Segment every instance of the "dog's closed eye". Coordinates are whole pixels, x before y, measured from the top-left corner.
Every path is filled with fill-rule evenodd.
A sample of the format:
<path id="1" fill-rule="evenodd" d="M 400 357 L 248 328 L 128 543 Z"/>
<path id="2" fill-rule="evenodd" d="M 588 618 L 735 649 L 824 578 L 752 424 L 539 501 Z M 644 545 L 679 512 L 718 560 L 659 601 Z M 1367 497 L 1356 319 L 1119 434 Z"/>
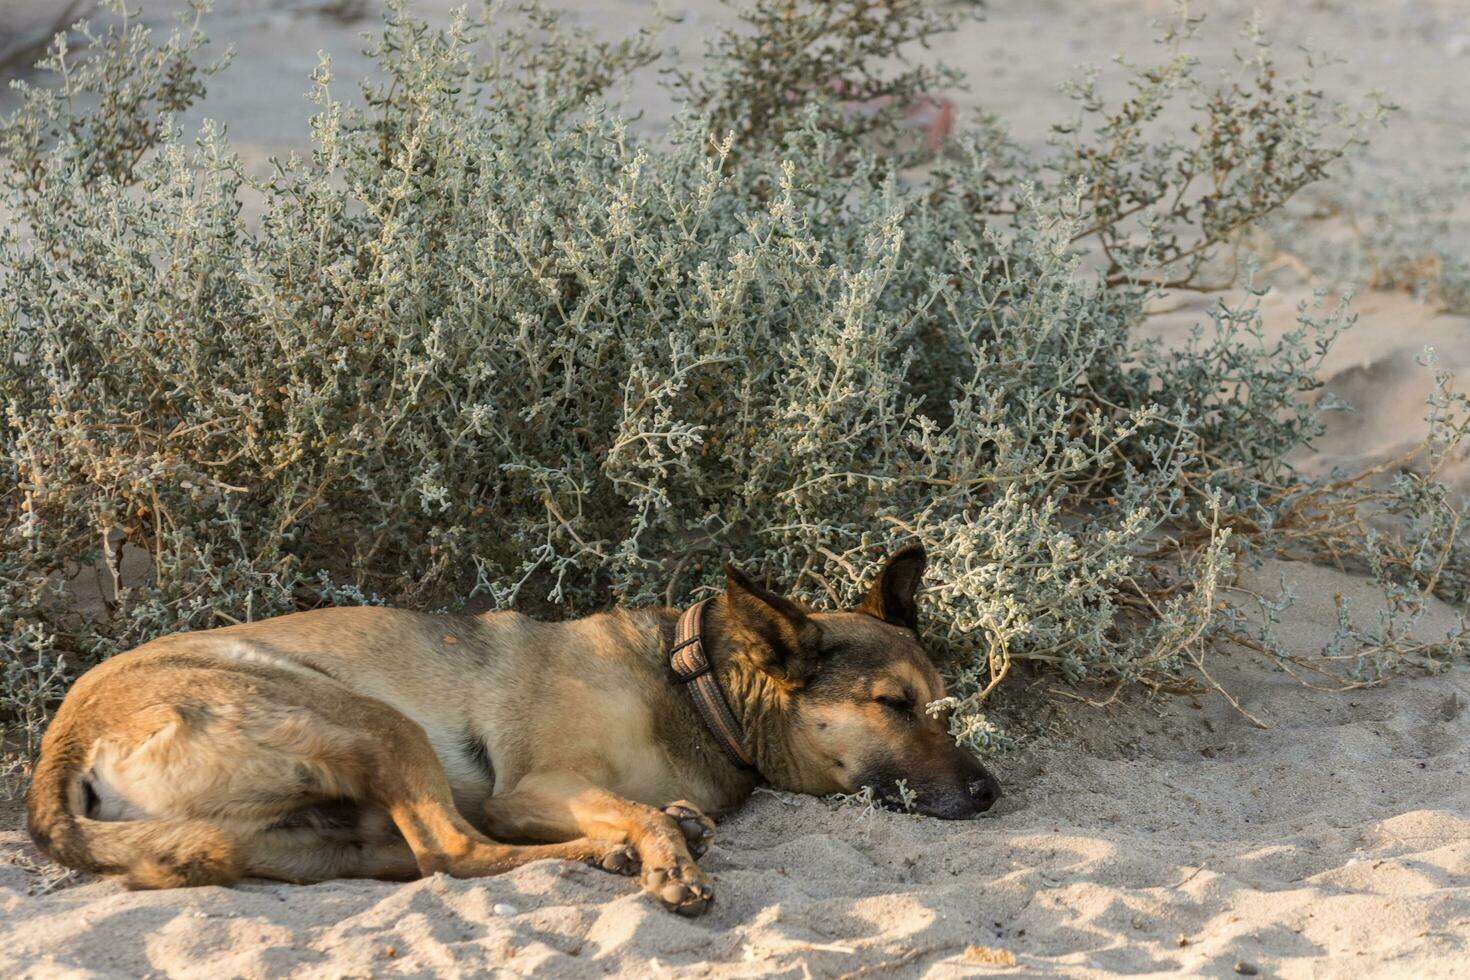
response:
<path id="1" fill-rule="evenodd" d="M 915 705 L 913 697 L 907 694 L 899 695 L 885 693 L 874 696 L 876 702 L 892 710 L 905 715 L 912 715 Z"/>

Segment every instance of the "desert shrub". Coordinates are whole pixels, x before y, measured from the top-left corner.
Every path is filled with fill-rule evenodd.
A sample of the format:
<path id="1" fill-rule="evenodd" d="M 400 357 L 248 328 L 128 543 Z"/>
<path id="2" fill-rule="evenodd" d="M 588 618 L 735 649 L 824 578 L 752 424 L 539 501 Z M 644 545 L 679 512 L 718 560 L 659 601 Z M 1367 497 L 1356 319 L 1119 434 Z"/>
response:
<path id="1" fill-rule="evenodd" d="M 5 126 L 5 206 L 23 219 L 0 239 L 0 382 L 4 520 L 0 612 L 8 717 L 32 726 L 76 669 L 165 631 L 216 626 L 328 603 L 382 601 L 432 609 L 474 603 L 576 613 L 618 602 L 681 602 L 716 584 L 731 556 L 817 602 L 848 602 L 880 553 L 908 540 L 929 546 L 925 630 L 955 677 L 956 735 L 984 748 L 996 742 L 982 700 L 1018 659 L 1081 681 L 1153 680 L 1203 665 L 1207 644 L 1243 632 L 1222 601 L 1238 550 L 1284 547 L 1373 569 L 1406 596 L 1464 588 L 1465 548 L 1457 540 L 1464 504 L 1408 468 L 1386 492 L 1352 480 L 1307 486 L 1283 460 L 1321 430 L 1313 369 L 1345 314 L 1304 308 L 1300 328 L 1266 344 L 1255 308 L 1220 308 L 1185 351 L 1166 351 L 1132 333 L 1160 288 L 1186 283 L 1250 221 L 1275 209 L 1362 135 L 1361 120 L 1341 128 L 1307 82 L 1280 80 L 1257 48 L 1247 83 L 1217 90 L 1195 78 L 1178 29 L 1165 68 L 1142 67 L 1133 98 L 1110 108 L 1088 87 L 1053 156 L 1023 159 L 989 120 L 919 173 L 890 117 L 844 114 L 845 95 L 910 95 L 940 75 L 883 65 L 939 26 L 923 4 L 759 2 L 748 34 L 721 34 L 702 73 L 673 76 L 690 109 L 658 140 L 637 139 L 604 100 L 610 82 L 658 57 L 650 36 L 610 44 L 577 36 L 539 8 L 497 8 L 433 31 L 391 3 L 376 53 L 382 72 L 354 102 L 340 99 L 325 59 L 314 76 L 310 150 L 251 175 L 212 123 L 188 140 L 173 120 L 208 80 L 197 27 L 158 40 L 126 20 L 96 34 L 83 54 L 52 50 L 55 89 L 24 87 L 25 105 Z M 1162 104 L 1204 97 L 1194 142 L 1159 138 L 1152 125 Z M 1431 452 L 1444 453 L 1465 428 L 1448 389 Z M 1370 546 L 1343 530 L 1378 513 L 1392 526 Z"/>

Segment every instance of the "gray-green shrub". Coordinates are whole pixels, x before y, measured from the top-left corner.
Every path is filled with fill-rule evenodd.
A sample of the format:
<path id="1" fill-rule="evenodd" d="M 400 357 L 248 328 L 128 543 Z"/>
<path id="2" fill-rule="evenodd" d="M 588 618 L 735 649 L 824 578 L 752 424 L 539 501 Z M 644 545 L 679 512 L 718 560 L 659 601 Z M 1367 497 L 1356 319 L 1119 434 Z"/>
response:
<path id="1" fill-rule="evenodd" d="M 1324 556 L 1322 506 L 1403 511 L 1397 536 L 1349 551 L 1406 594 L 1465 587 L 1463 571 L 1432 573 L 1424 557 L 1463 511 L 1427 478 L 1406 473 L 1395 493 L 1356 497 L 1358 484 L 1302 486 L 1282 458 L 1319 431 L 1313 368 L 1344 315 L 1303 310 L 1301 329 L 1266 345 L 1254 309 L 1221 309 L 1186 351 L 1166 351 L 1130 333 L 1161 286 L 1192 281 L 1216 246 L 1320 173 L 1360 131 L 1324 125 L 1320 95 L 1255 61 L 1253 80 L 1210 101 L 1196 142 L 1161 141 L 1149 125 L 1163 102 L 1214 92 L 1177 53 L 1118 108 L 1079 88 L 1082 123 L 1066 128 L 1064 153 L 1021 159 L 989 122 L 916 177 L 885 115 L 854 125 L 840 98 L 912 94 L 937 75 L 873 67 L 936 26 L 920 3 L 759 2 L 750 22 L 775 44 L 823 52 L 770 79 L 764 47 L 723 35 L 704 73 L 675 79 L 691 106 L 662 140 L 638 140 L 601 100 L 609 82 L 657 57 L 650 37 L 594 44 L 532 6 L 431 30 L 393 3 L 376 53 L 384 74 L 355 105 L 338 99 L 326 60 L 314 76 L 310 152 L 249 175 L 213 124 L 189 141 L 171 117 L 203 91 L 197 26 L 160 41 L 126 20 L 47 60 L 58 87 L 25 89 L 25 107 L 5 126 L 5 206 L 22 220 L 0 238 L 0 496 L 4 509 L 0 620 L 7 716 L 32 728 L 74 670 L 165 631 L 217 626 L 326 603 L 383 601 L 434 609 L 467 601 L 575 613 L 617 602 L 680 602 L 718 583 L 720 563 L 731 556 L 815 600 L 847 602 L 876 557 L 905 540 L 930 547 L 924 627 L 956 675 L 957 735 L 983 747 L 995 738 L 980 703 L 1014 658 L 1050 665 L 1072 680 L 1130 680 L 1202 666 L 1205 644 L 1239 629 L 1218 596 L 1241 541 Z M 893 19 L 875 44 L 842 35 L 880 14 Z M 1448 390 L 1438 447 L 1464 433 Z M 1457 543 L 1441 563 L 1462 571 L 1466 551 Z"/>

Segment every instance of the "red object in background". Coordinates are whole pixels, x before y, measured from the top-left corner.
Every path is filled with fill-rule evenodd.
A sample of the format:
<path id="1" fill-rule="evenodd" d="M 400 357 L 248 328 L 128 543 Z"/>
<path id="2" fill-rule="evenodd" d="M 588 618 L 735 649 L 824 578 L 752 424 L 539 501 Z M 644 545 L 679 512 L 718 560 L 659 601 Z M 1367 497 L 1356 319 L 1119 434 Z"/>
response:
<path id="1" fill-rule="evenodd" d="M 954 120 L 954 103 L 947 96 L 922 94 L 903 106 L 903 115 L 899 124 L 901 128 L 916 130 L 922 133 L 926 150 L 931 153 L 937 152 L 944 139 L 952 132 Z M 892 106 L 895 100 L 895 96 L 880 96 L 872 99 L 844 101 L 840 105 L 842 112 L 849 116 L 872 116 Z M 840 95 L 841 82 L 833 86 Z"/>

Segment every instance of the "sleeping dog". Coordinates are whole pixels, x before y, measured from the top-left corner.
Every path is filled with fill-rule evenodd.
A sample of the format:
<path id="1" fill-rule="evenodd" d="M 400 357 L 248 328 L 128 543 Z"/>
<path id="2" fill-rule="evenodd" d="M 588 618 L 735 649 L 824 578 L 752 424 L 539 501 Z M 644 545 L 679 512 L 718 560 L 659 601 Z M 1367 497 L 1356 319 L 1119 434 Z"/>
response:
<path id="1" fill-rule="evenodd" d="M 687 609 L 623 609 L 551 624 L 511 612 L 452 617 L 378 608 L 326 608 L 228 628 L 166 636 L 104 662 L 77 680 L 47 732 L 27 800 L 29 832 L 39 848 L 59 863 L 147 888 L 230 883 L 245 875 L 299 882 L 341 877 L 410 878 L 440 872 L 462 877 L 492 874 L 545 858 L 581 861 L 640 878 L 647 892 L 682 915 L 702 914 L 714 895 L 696 861 L 713 842 L 713 817 L 734 809 L 761 783 L 810 795 L 873 789 L 881 800 L 906 794 L 921 814 L 964 819 L 987 809 L 1000 796 L 997 781 L 950 737 L 948 713 L 925 710 L 945 689 L 917 636 L 916 592 L 926 563 L 923 549 L 912 545 L 891 556 L 854 610 L 816 612 L 756 585 L 730 565 L 725 593 Z"/>

